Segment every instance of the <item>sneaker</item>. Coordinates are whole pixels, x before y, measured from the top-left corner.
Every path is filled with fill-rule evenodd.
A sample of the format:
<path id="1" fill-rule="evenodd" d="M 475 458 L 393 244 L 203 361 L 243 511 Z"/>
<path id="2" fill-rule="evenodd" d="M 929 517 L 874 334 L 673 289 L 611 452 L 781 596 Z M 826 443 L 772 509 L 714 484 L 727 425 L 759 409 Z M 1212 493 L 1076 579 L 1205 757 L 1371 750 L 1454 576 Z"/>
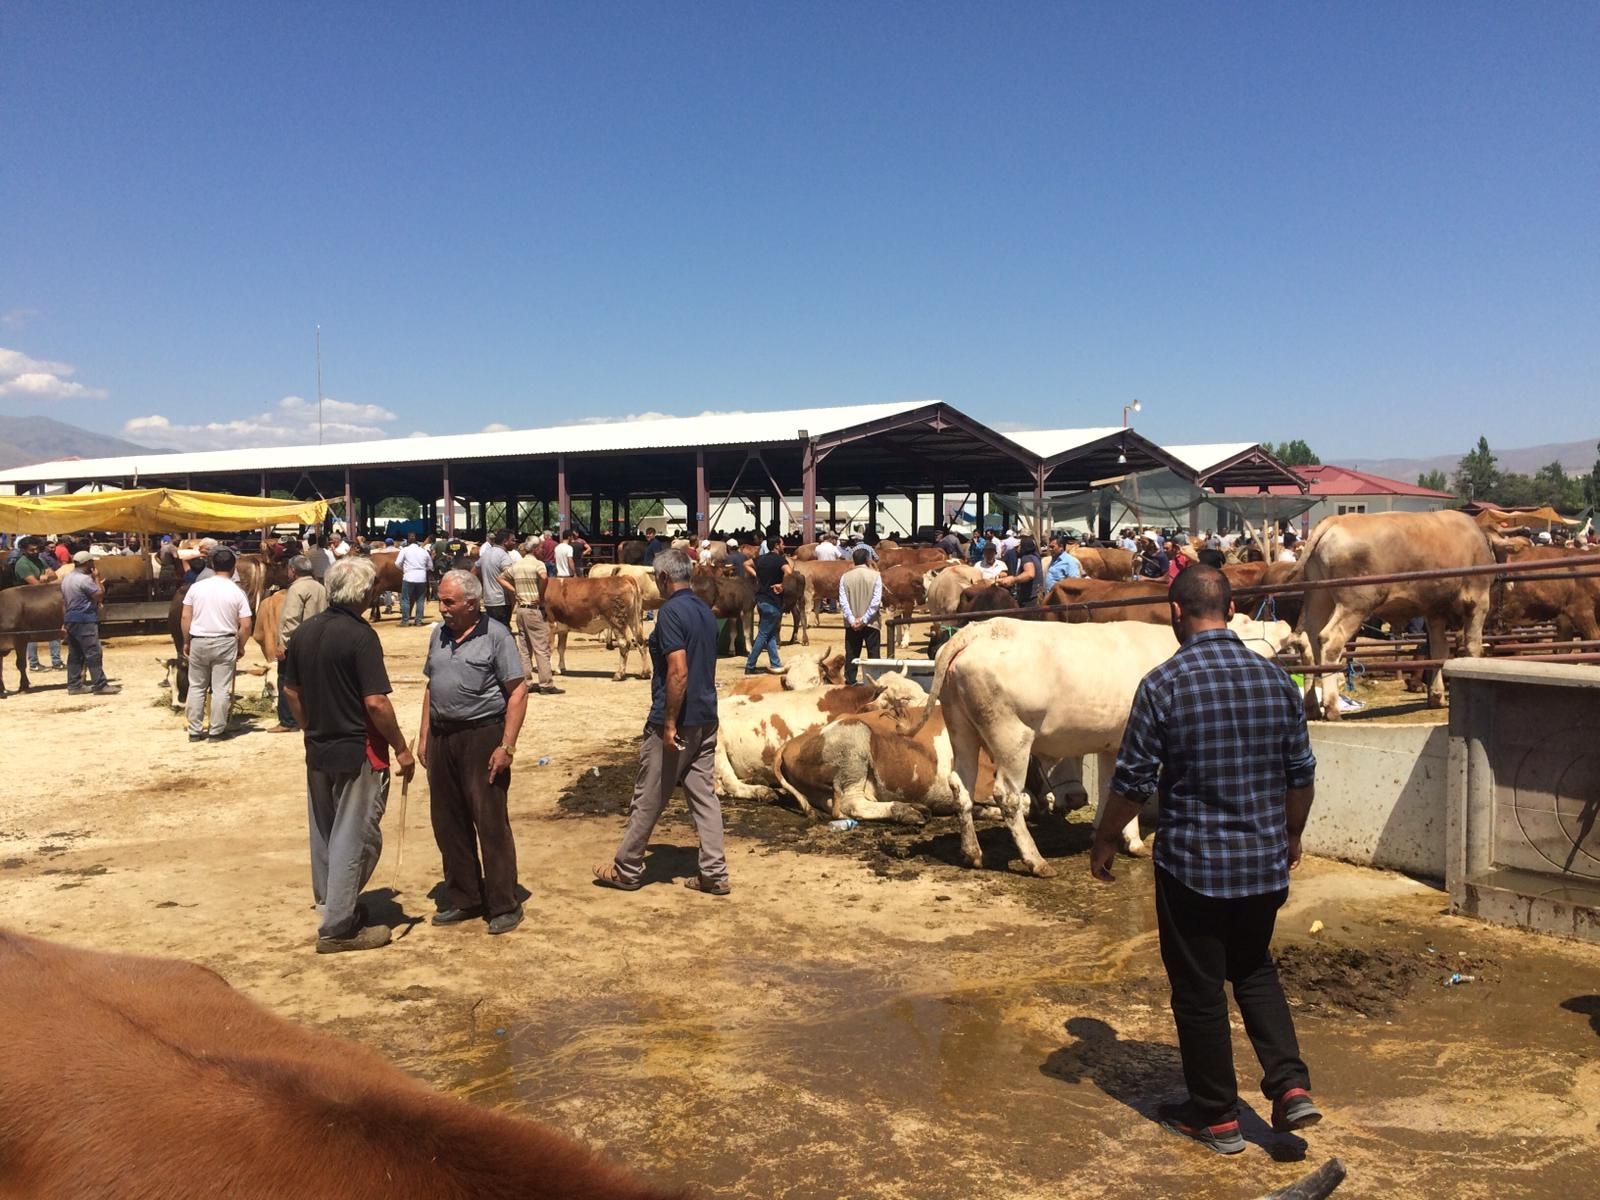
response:
<path id="1" fill-rule="evenodd" d="M 52 671 L 64 671 L 67 669 L 65 663 L 61 662 L 52 662 L 50 668 Z"/>
<path id="2" fill-rule="evenodd" d="M 465 909 L 447 909 L 436 912 L 431 919 L 431 924 L 438 926 L 447 926 L 462 923 L 466 921 L 481 918 L 484 914 L 482 907 L 474 907 Z"/>
<path id="3" fill-rule="evenodd" d="M 1323 1115 L 1314 1103 L 1308 1091 L 1299 1087 L 1289 1089 L 1273 1101 L 1272 1128 L 1279 1132 L 1291 1132 L 1311 1127 L 1323 1120 Z"/>
<path id="4" fill-rule="evenodd" d="M 69 686 L 67 689 L 67 695 L 72 696 L 77 696 L 85 694 L 85 689 L 80 686 Z"/>
<path id="5" fill-rule="evenodd" d="M 1157 1118 L 1163 1128 L 1190 1139 L 1215 1152 L 1228 1155 L 1242 1152 L 1246 1147 L 1237 1119 L 1207 1125 L 1194 1115 L 1188 1102 L 1176 1104 L 1163 1104 L 1158 1107 Z"/>
<path id="6" fill-rule="evenodd" d="M 769 665 L 766 669 L 768 673 L 775 675 L 783 675 L 787 673 L 788 667 L 781 665 Z"/>
<path id="7" fill-rule="evenodd" d="M 206 735 L 202 733 L 188 733 L 188 741 L 191 743 L 198 743 L 206 740 Z"/>
<path id="8" fill-rule="evenodd" d="M 109 682 L 90 688 L 91 693 L 95 695 L 112 695 L 120 693 L 121 689 L 120 685 Z"/>
<path id="9" fill-rule="evenodd" d="M 517 908 L 509 912 L 500 914 L 491 918 L 488 922 L 488 934 L 497 935 L 507 933 L 513 930 L 522 922 L 524 914 L 523 906 L 519 904 Z"/>
<path id="10" fill-rule="evenodd" d="M 551 685 L 537 688 L 538 693 L 542 695 L 560 695 L 565 694 L 565 689 Z"/>
<path id="11" fill-rule="evenodd" d="M 367 925 L 359 929 L 352 935 L 341 938 L 330 938 L 318 937 L 315 951 L 319 954 L 327 954 L 365 950 L 382 947 L 390 943 L 391 933 L 389 927 L 381 925 Z"/>

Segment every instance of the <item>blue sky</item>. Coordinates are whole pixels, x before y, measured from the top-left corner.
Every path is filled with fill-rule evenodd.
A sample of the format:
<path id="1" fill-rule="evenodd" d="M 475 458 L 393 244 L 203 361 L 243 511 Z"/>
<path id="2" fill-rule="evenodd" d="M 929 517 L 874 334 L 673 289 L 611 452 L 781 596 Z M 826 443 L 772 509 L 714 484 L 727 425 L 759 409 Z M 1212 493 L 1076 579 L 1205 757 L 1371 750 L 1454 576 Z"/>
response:
<path id="1" fill-rule="evenodd" d="M 1145 404 L 1139 428 L 1165 442 L 1305 437 L 1327 458 L 1464 450 L 1480 432 L 1505 447 L 1600 434 L 1600 4 L 1500 4 L 74 4 L 11 0 L 1 14 L 0 413 L 40 413 L 156 444 L 196 447 L 303 440 L 314 390 L 313 327 L 322 324 L 324 380 L 340 436 L 451 432 L 650 412 L 678 413 L 938 397 L 1004 427 L 1111 425 L 1134 396 Z"/>

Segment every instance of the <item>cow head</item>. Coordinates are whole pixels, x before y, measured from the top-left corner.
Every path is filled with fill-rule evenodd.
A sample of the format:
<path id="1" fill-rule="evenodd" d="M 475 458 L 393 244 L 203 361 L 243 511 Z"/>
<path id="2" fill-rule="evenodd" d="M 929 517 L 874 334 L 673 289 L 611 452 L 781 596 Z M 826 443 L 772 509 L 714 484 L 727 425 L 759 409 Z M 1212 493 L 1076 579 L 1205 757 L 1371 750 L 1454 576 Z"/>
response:
<path id="1" fill-rule="evenodd" d="M 882 675 L 873 682 L 877 692 L 876 704 L 894 717 L 896 721 L 903 720 L 912 709 L 924 707 L 928 701 L 928 694 L 923 687 L 912 680 L 903 671 Z"/>
<path id="2" fill-rule="evenodd" d="M 1242 615 L 1236 615 L 1229 621 L 1229 627 L 1249 649 L 1269 659 L 1275 659 L 1303 655 L 1306 661 L 1311 661 L 1306 642 L 1295 630 L 1291 623 L 1279 620 L 1258 620 Z"/>

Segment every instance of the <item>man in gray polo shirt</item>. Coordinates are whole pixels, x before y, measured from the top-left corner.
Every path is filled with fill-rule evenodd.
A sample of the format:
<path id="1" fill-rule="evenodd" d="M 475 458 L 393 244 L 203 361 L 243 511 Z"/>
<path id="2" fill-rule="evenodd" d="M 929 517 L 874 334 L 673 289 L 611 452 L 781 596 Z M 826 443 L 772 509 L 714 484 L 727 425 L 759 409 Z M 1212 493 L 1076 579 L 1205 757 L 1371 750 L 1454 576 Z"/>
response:
<path id="1" fill-rule="evenodd" d="M 502 574 L 510 569 L 512 561 L 507 547 L 515 540 L 513 534 L 508 529 L 501 529 L 496 533 L 492 542 L 484 545 L 479 552 L 477 568 L 483 594 L 483 611 L 490 617 L 498 621 L 509 630 L 510 626 L 510 601 L 500 580 Z"/>
<path id="2" fill-rule="evenodd" d="M 440 911 L 431 919 L 434 925 L 451 925 L 486 916 L 490 934 L 508 933 L 520 923 L 523 913 L 518 895 L 515 847 L 506 804 L 511 764 L 526 708 L 528 689 L 520 656 L 509 629 L 482 613 L 483 588 L 472 573 L 452 569 L 440 580 L 438 601 L 443 622 L 430 640 L 424 671 L 427 680 L 416 756 L 428 772 L 432 823 L 443 861 L 444 887 Z"/>

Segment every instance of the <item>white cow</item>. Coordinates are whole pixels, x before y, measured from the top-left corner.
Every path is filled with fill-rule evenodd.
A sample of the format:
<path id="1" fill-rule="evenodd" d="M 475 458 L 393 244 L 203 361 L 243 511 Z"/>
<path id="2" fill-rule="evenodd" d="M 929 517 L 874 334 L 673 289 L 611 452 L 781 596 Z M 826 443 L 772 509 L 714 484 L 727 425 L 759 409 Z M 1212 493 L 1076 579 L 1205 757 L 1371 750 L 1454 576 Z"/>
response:
<path id="1" fill-rule="evenodd" d="M 770 800 L 776 798 L 778 785 L 771 766 L 787 741 L 842 716 L 877 710 L 904 715 L 925 697 L 921 687 L 900 674 L 881 677 L 877 682 L 852 686 L 776 692 L 753 696 L 734 695 L 721 701 L 718 707 L 719 726 L 715 763 L 716 786 L 719 793 L 738 799 Z"/>
<path id="2" fill-rule="evenodd" d="M 601 563 L 590 566 L 588 574 L 593 578 L 622 575 L 635 579 L 640 590 L 642 604 L 645 611 L 653 611 L 662 607 L 663 599 L 658 588 L 653 567 L 638 565 Z"/>
<path id="3" fill-rule="evenodd" d="M 1137 687 L 1143 676 L 1177 651 L 1178 641 L 1170 628 L 1143 622 L 1114 622 L 1098 624 L 1045 623 L 997 618 L 969 625 L 954 635 L 938 654 L 929 703 L 920 721 L 927 721 L 937 701 L 941 706 L 954 751 L 962 858 L 969 866 L 982 866 L 982 857 L 972 817 L 981 748 L 995 760 L 994 794 L 1029 870 L 1037 876 L 1053 876 L 1026 827 L 1026 779 L 1030 755 L 1050 764 L 1094 754 L 1099 755 L 1101 804 L 1105 801 L 1114 760 Z M 1287 622 L 1259 622 L 1236 616 L 1231 625 L 1249 647 L 1270 658 L 1294 643 L 1293 631 Z M 1135 818 L 1124 831 L 1124 841 L 1131 853 L 1146 853 Z"/>
<path id="4" fill-rule="evenodd" d="M 955 612 L 964 588 L 982 581 L 981 573 L 973 566 L 953 563 L 930 571 L 923 576 L 923 582 L 927 609 L 930 615 L 941 615 Z"/>

